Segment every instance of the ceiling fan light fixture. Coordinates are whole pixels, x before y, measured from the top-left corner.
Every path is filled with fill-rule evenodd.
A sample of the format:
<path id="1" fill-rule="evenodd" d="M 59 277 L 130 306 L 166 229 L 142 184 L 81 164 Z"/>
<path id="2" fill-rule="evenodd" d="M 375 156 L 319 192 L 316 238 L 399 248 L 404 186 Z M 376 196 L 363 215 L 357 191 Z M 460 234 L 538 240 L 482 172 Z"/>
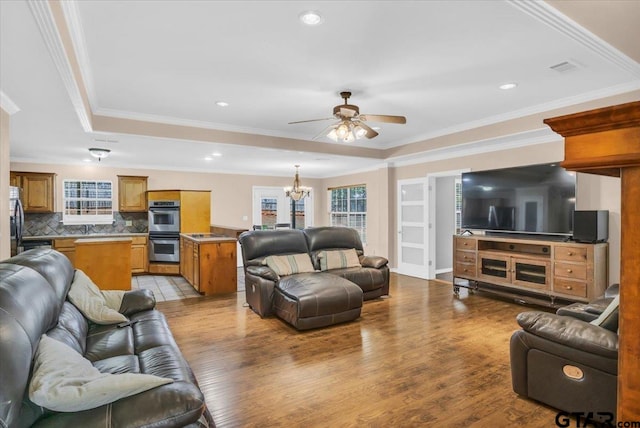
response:
<path id="1" fill-rule="evenodd" d="M 327 137 L 336 142 L 338 141 L 338 138 L 337 133 L 335 128 L 332 128 L 330 132 L 327 135 Z"/>
<path id="2" fill-rule="evenodd" d="M 354 128 L 355 137 L 358 139 L 362 138 L 363 137 L 367 134 L 367 132 L 364 128 L 359 125 L 356 125 Z"/>
<path id="3" fill-rule="evenodd" d="M 336 129 L 336 134 L 339 139 L 345 139 L 350 132 L 351 131 L 350 127 L 346 122 L 342 122 Z"/>
<path id="4" fill-rule="evenodd" d="M 299 16 L 299 18 L 303 24 L 310 26 L 315 26 L 321 24 L 323 21 L 323 19 L 319 12 L 315 11 L 303 11 Z"/>
<path id="5" fill-rule="evenodd" d="M 95 148 L 90 148 L 88 149 L 91 155 L 96 158 L 100 161 L 102 158 L 106 158 L 110 154 L 110 150 L 109 149 Z"/>

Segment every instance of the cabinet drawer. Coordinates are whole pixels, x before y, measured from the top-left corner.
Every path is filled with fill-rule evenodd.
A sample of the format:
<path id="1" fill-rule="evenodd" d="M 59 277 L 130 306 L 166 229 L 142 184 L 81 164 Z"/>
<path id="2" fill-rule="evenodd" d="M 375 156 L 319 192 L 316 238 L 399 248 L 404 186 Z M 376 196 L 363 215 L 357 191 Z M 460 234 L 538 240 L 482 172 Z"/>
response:
<path id="1" fill-rule="evenodd" d="M 53 240 L 53 248 L 57 250 L 59 249 L 70 248 L 75 248 L 75 241 L 79 238 L 75 237 L 74 238 L 70 238 L 56 239 Z"/>
<path id="2" fill-rule="evenodd" d="M 455 276 L 463 278 L 476 278 L 476 264 L 470 264 L 466 263 L 456 262 L 455 267 Z"/>
<path id="3" fill-rule="evenodd" d="M 476 246 L 477 240 L 473 238 L 469 238 L 457 237 L 456 240 L 456 249 L 461 250 L 475 250 Z"/>
<path id="4" fill-rule="evenodd" d="M 578 297 L 587 298 L 587 284 L 583 282 L 560 279 L 555 278 L 553 288 L 556 293 L 559 293 Z"/>
<path id="5" fill-rule="evenodd" d="M 554 266 L 554 274 L 556 277 L 560 277 L 576 279 L 586 280 L 587 276 L 587 269 L 586 264 L 577 264 L 556 262 Z"/>
<path id="6" fill-rule="evenodd" d="M 462 251 L 458 250 L 457 252 L 456 250 L 456 260 L 457 262 L 466 263 L 471 263 L 475 265 L 476 261 L 476 254 L 475 252 L 467 251 Z"/>
<path id="7" fill-rule="evenodd" d="M 555 259 L 558 260 L 566 261 L 583 262 L 587 260 L 587 247 L 560 246 L 556 246 L 555 251 Z"/>
<path id="8" fill-rule="evenodd" d="M 147 243 L 147 237 L 145 236 L 133 236 L 132 239 L 132 245 L 146 245 Z"/>

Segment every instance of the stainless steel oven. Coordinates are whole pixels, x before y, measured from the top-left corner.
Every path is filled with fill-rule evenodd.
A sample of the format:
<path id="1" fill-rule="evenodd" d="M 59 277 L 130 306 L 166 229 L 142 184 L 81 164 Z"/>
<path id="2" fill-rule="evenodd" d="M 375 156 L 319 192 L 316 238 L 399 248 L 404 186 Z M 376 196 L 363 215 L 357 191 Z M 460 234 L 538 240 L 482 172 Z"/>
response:
<path id="1" fill-rule="evenodd" d="M 154 234 L 150 234 L 149 239 L 149 260 L 156 262 L 168 262 L 177 263 L 180 261 L 179 234 L 175 233 L 163 234 L 156 233 Z"/>
<path id="2" fill-rule="evenodd" d="M 161 200 L 159 201 L 150 201 L 148 216 L 149 220 L 148 224 L 150 233 L 180 233 L 180 203 L 176 200 Z"/>

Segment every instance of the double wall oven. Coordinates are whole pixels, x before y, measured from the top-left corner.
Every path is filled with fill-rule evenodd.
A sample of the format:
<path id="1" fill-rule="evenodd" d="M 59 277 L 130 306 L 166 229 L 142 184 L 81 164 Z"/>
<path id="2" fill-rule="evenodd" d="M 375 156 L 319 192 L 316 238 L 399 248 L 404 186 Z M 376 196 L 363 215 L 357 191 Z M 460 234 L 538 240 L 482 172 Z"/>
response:
<path id="1" fill-rule="evenodd" d="M 149 201 L 148 223 L 149 227 L 149 260 L 156 262 L 168 262 L 179 263 L 180 259 L 179 248 L 180 218 L 180 202 L 177 200 L 156 200 L 154 201 Z"/>

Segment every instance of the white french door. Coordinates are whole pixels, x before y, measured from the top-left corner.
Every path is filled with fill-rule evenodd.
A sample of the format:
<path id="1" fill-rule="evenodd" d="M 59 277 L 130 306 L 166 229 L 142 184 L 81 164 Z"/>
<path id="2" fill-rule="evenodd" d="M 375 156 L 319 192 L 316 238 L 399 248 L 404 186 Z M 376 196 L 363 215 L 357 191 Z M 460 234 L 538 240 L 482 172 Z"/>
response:
<path id="1" fill-rule="evenodd" d="M 253 225 L 261 226 L 271 228 L 275 227 L 276 223 L 290 223 L 290 206 L 284 192 L 283 187 L 265 187 L 253 186 Z"/>
<path id="2" fill-rule="evenodd" d="M 398 273 L 411 276 L 427 279 L 429 274 L 428 258 L 428 229 L 427 218 L 428 188 L 427 177 L 415 179 L 399 180 L 397 194 L 398 254 Z"/>
<path id="3" fill-rule="evenodd" d="M 283 187 L 275 187 L 253 186 L 253 226 L 262 226 L 270 229 L 275 227 L 276 224 L 287 224 L 291 225 L 292 221 L 291 212 L 292 212 L 291 199 L 285 196 L 285 192 Z M 313 199 L 311 195 L 296 203 L 295 210 L 296 228 L 312 227 L 313 223 Z"/>

